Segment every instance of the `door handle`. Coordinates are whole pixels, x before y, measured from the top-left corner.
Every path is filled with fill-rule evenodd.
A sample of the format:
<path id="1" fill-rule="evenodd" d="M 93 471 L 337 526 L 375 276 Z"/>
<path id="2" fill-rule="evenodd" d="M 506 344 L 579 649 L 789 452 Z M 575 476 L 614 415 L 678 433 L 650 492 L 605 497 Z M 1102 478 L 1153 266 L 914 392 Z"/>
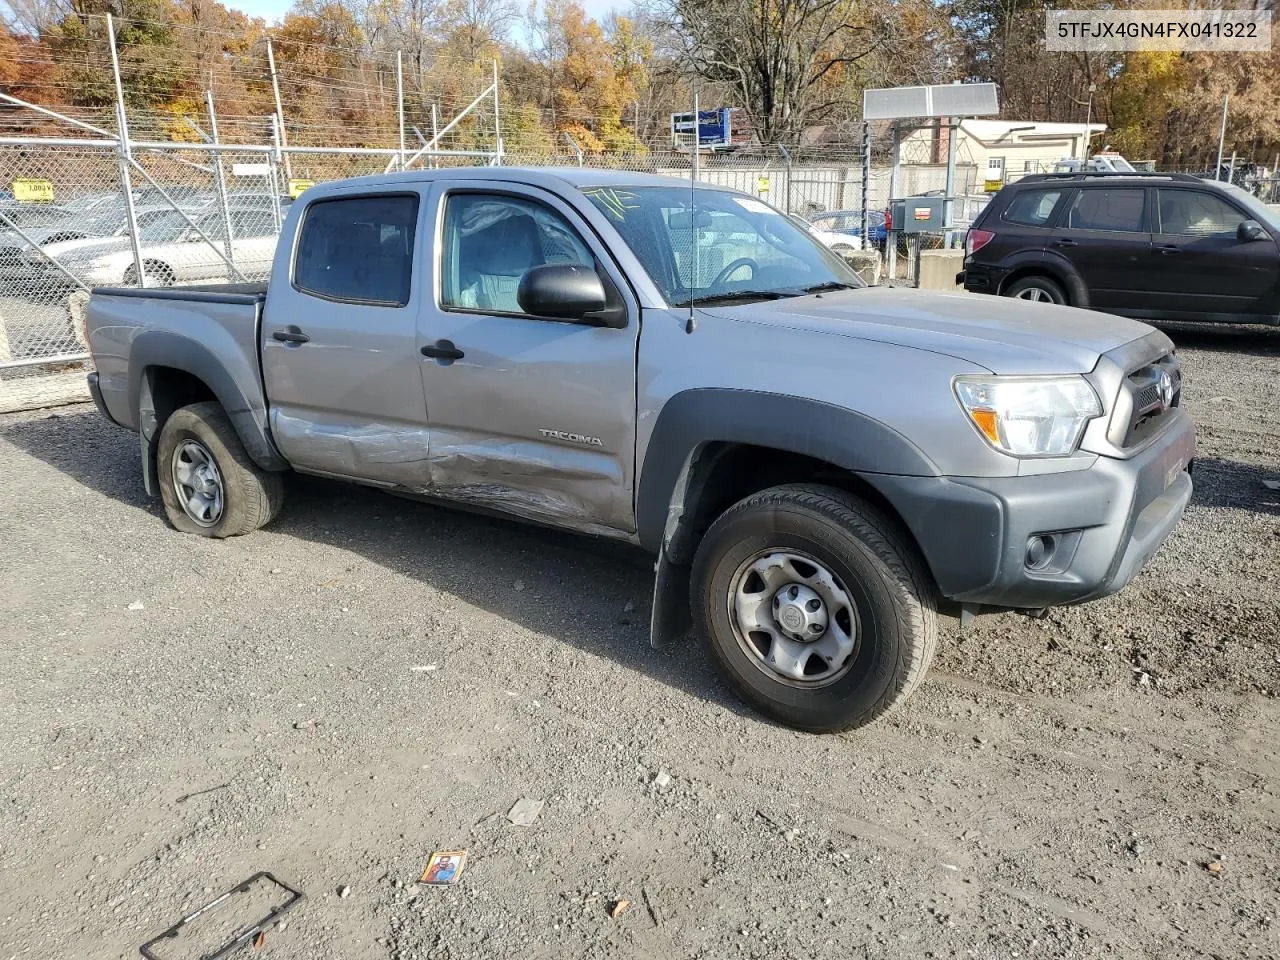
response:
<path id="1" fill-rule="evenodd" d="M 282 330 L 277 330 L 273 332 L 272 337 L 277 341 L 288 344 L 299 345 L 309 342 L 310 337 L 301 331 L 301 329 L 295 325 L 291 325 Z"/>
<path id="2" fill-rule="evenodd" d="M 464 352 L 456 347 L 452 341 L 446 339 L 436 340 L 435 344 L 422 346 L 420 351 L 423 356 L 451 362 L 455 360 L 461 359 L 465 356 Z"/>
<path id="3" fill-rule="evenodd" d="M 1180 251 L 1180 246 L 1169 244 L 1157 244 L 1156 247 L 1161 253 L 1161 254 L 1166 256 L 1178 254 Z"/>
<path id="4" fill-rule="evenodd" d="M 1064 238 L 1052 240 L 1052 245 L 1067 248 L 1075 247 L 1079 244 L 1075 240 Z"/>

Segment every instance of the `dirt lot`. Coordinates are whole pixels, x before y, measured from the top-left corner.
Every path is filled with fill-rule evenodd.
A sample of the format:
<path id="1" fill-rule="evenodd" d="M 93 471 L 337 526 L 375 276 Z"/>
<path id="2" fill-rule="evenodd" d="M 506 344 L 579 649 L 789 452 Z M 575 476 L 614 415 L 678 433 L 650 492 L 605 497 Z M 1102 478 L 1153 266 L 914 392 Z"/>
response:
<path id="1" fill-rule="evenodd" d="M 694 644 L 656 652 L 645 643 L 651 576 L 646 558 L 626 550 L 321 482 L 293 481 L 284 515 L 271 529 L 229 542 L 175 535 L 140 489 L 135 439 L 82 406 L 0 418 L 0 958 L 122 958 L 198 904 L 263 868 L 307 892 L 285 930 L 269 934 L 262 955 L 284 958 L 701 957 L 819 958 L 1280 957 L 1280 622 L 1280 496 L 1260 483 L 1280 474 L 1280 332 L 1180 331 L 1187 403 L 1201 426 L 1196 496 L 1183 524 L 1146 573 L 1121 596 L 1044 619 L 989 618 L 962 636 L 949 627 L 929 681 L 894 720 L 852 735 L 814 738 L 765 723 L 734 703 Z M 431 850 L 463 848 L 471 856 L 457 887 L 415 886 Z M 533 826 L 513 827 L 503 816 L 522 796 L 546 802 Z"/>

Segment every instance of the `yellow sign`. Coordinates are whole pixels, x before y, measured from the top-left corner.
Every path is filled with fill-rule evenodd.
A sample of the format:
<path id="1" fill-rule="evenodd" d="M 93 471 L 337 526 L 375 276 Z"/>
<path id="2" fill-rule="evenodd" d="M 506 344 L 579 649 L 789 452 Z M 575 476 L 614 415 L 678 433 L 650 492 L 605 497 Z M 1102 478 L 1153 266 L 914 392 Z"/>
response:
<path id="1" fill-rule="evenodd" d="M 994 193 L 999 192 L 1003 185 L 1001 180 L 986 180 L 984 183 L 984 192 L 989 193 Z"/>
<path id="2" fill-rule="evenodd" d="M 769 189 L 770 183 L 769 177 L 763 175 L 758 177 L 758 192 L 762 194 L 767 193 Z"/>
<path id="3" fill-rule="evenodd" d="M 315 185 L 315 181 L 308 179 L 292 179 L 288 181 L 288 189 L 290 198 L 295 200 L 306 190 Z"/>
<path id="4" fill-rule="evenodd" d="M 21 178 L 12 181 L 11 185 L 13 197 L 17 202 L 51 202 L 55 199 L 53 183 L 47 179 Z"/>

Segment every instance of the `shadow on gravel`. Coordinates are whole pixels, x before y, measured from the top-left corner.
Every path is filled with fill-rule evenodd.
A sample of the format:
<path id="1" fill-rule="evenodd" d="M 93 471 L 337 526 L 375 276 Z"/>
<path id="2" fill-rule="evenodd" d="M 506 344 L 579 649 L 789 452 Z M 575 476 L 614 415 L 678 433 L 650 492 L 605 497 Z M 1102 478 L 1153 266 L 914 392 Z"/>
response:
<path id="1" fill-rule="evenodd" d="M 354 485 L 294 475 L 287 478 L 285 506 L 269 532 L 354 552 L 387 569 L 422 582 L 533 631 L 567 642 L 745 716 L 746 710 L 720 681 L 713 664 L 693 640 L 681 641 L 662 651 L 648 645 L 648 616 L 652 593 L 653 570 L 651 557 L 630 546 L 426 504 Z M 95 410 L 0 425 L 0 436 L 87 487 L 126 504 L 144 508 L 164 525 L 159 504 L 146 497 L 141 485 L 135 436 L 105 421 Z"/>
<path id="2" fill-rule="evenodd" d="M 1154 324 L 1170 337 L 1178 349 L 1196 349 L 1205 351 L 1280 357 L 1280 328 L 1253 325 L 1203 324 L 1161 321 Z"/>
<path id="3" fill-rule="evenodd" d="M 1280 481 L 1280 473 L 1257 465 L 1211 457 L 1197 458 L 1195 462 L 1193 504 L 1219 508 L 1232 508 L 1280 516 L 1280 490 L 1273 490 L 1264 485 L 1263 480 Z"/>

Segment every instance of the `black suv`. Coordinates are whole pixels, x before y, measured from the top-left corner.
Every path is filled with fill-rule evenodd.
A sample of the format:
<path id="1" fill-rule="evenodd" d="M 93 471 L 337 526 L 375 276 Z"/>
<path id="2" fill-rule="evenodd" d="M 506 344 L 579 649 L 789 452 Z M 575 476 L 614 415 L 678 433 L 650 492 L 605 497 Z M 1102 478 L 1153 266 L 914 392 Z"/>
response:
<path id="1" fill-rule="evenodd" d="M 957 278 L 966 290 L 1090 308 L 1135 318 L 1280 323 L 1280 216 L 1239 187 L 1182 174 L 1076 174 L 1031 175 L 1002 189 L 975 221 L 966 236 L 964 270 Z"/>

